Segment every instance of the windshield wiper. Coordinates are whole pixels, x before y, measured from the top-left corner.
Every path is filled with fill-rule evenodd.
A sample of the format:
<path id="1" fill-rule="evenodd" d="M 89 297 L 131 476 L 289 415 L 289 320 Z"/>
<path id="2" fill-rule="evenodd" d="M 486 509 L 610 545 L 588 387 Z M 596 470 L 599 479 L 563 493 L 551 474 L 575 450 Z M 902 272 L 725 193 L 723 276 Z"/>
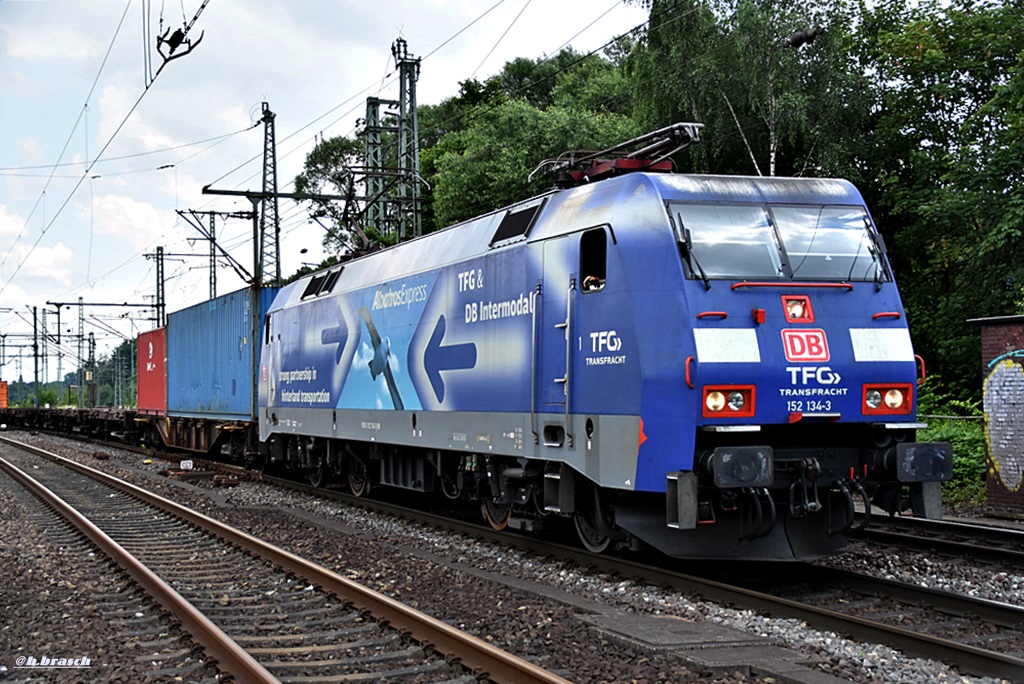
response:
<path id="1" fill-rule="evenodd" d="M 678 242 L 682 256 L 690 267 L 692 271 L 696 271 L 699 275 L 707 291 L 711 290 L 710 280 L 700 264 L 692 249 L 692 240 L 689 230 L 685 228 L 681 215 L 676 215 L 679 222 L 680 231 L 684 239 Z"/>
<path id="2" fill-rule="evenodd" d="M 863 219 L 865 230 L 871 242 L 868 246 L 868 251 L 871 256 L 874 267 L 874 275 L 873 279 L 877 293 L 882 289 L 884 270 L 884 250 L 877 233 L 873 230 L 870 222 L 866 215 Z M 851 264 L 851 276 L 853 267 Z"/>

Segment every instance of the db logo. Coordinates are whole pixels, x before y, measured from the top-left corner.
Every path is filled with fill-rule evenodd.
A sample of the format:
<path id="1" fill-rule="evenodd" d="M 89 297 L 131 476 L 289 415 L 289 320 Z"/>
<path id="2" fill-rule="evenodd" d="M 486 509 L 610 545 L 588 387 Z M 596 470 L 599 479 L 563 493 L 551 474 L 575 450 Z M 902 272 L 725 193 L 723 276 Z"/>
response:
<path id="1" fill-rule="evenodd" d="M 822 329 L 803 329 L 797 330 L 785 329 L 782 333 L 786 359 L 791 362 L 828 362 L 830 357 L 826 335 Z"/>

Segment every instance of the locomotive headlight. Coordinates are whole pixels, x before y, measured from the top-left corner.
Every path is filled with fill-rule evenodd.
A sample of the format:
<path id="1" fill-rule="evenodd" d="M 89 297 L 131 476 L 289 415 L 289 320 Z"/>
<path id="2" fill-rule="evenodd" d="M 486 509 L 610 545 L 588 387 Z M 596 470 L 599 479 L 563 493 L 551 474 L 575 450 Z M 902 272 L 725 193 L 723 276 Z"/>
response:
<path id="1" fill-rule="evenodd" d="M 702 412 L 704 418 L 724 418 L 733 419 L 754 417 L 756 410 L 756 385 L 710 385 L 703 387 L 704 406 Z"/>
<path id="2" fill-rule="evenodd" d="M 908 383 L 881 383 L 863 386 L 863 405 L 862 412 L 866 415 L 879 415 L 910 414 L 913 409 L 913 386 Z"/>
<path id="3" fill-rule="evenodd" d="M 743 409 L 745 403 L 745 399 L 742 393 L 737 391 L 729 392 L 728 399 L 728 405 L 731 410 L 735 411 L 739 411 Z"/>
<path id="4" fill-rule="evenodd" d="M 726 403 L 725 395 L 719 391 L 712 391 L 706 396 L 705 404 L 710 411 L 716 413 L 722 411 Z"/>
<path id="5" fill-rule="evenodd" d="M 886 392 L 885 401 L 886 406 L 891 409 L 899 409 L 904 404 L 904 397 L 902 392 L 898 389 L 893 388 Z"/>
<path id="6" fill-rule="evenodd" d="M 810 297 L 806 295 L 782 295 L 782 302 L 785 313 L 785 318 L 788 323 L 812 323 L 815 319 L 811 302 Z"/>
<path id="7" fill-rule="evenodd" d="M 865 396 L 865 402 L 868 407 L 872 409 L 877 409 L 881 405 L 882 399 L 881 393 L 877 390 L 869 390 Z"/>

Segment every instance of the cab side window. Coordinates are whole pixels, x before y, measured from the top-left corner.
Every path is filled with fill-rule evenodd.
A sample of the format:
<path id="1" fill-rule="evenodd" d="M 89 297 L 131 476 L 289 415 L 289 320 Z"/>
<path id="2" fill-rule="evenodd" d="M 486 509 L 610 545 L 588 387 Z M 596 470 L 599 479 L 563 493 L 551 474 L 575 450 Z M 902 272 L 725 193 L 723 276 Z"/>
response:
<path id="1" fill-rule="evenodd" d="M 580 241 L 580 268 L 581 288 L 583 292 L 594 292 L 602 290 L 605 286 L 607 275 L 607 236 L 604 228 L 598 228 L 583 232 Z"/>

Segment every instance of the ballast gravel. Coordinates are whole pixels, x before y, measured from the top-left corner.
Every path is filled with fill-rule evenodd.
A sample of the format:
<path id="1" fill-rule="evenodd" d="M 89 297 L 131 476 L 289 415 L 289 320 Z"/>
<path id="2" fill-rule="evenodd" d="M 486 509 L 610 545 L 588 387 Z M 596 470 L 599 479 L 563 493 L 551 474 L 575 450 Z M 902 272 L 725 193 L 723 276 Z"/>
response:
<path id="1" fill-rule="evenodd" d="M 167 652 L 184 652 L 173 659 L 177 663 L 192 661 L 191 669 L 208 672 L 189 656 L 189 640 L 165 626 L 171 624 L 159 607 L 142 601 L 130 607 L 131 615 L 115 616 L 105 612 L 111 608 L 107 599 L 120 595 L 131 582 L 101 554 L 58 524 L 39 526 L 39 516 L 30 514 L 24 499 L 12 495 L 13 481 L 0 472 L 0 619 L 0 683 L 57 682 L 64 684 L 91 684 L 95 682 L 126 682 L 152 684 L 168 680 L 152 673 L 160 668 Z M 157 628 L 166 630 L 160 642 L 161 652 L 153 652 L 154 641 L 134 631 L 153 629 L 153 617 Z M 211 670 L 211 675 L 201 674 L 193 678 L 176 680 L 184 684 L 212 681 Z"/>
<path id="2" fill-rule="evenodd" d="M 145 464 L 138 454 L 111 451 L 113 459 L 99 463 L 84 446 L 40 436 L 30 438 L 44 448 L 121 476 L 309 558 L 359 582 L 468 631 L 576 681 L 645 683 L 668 682 L 773 682 L 772 677 L 758 678 L 743 672 L 727 673 L 694 672 L 666 656 L 634 653 L 595 637 L 565 604 L 485 580 L 424 558 L 430 556 L 550 587 L 629 613 L 672 616 L 718 624 L 766 638 L 817 660 L 816 670 L 853 682 L 950 683 L 994 684 L 1003 680 L 963 676 L 941 662 L 907 657 L 888 647 L 854 642 L 832 633 L 814 630 L 795 620 L 771 618 L 685 597 L 675 592 L 447 532 L 260 483 L 246 483 L 209 492 L 198 487 L 181 487 L 151 479 L 166 464 Z M 826 561 L 831 564 L 889 577 L 1024 605 L 1024 577 L 985 572 L 979 568 L 909 552 L 896 555 L 854 544 L 849 551 Z M 13 626 L 0 637 L 0 645 L 29 640 L 30 628 Z M 24 578 L 16 576 L 0 590 L 0 609 L 4 609 Z M 359 531 L 355 536 L 309 523 L 309 515 L 320 517 L 334 526 Z M 17 534 L 17 522 L 0 517 L 0 535 Z M 286 508 L 306 512 L 306 520 L 286 514 Z M 8 569 L 5 551 L 0 547 L 0 572 Z M 48 557 L 41 553 L 32 562 L 45 566 Z"/>

